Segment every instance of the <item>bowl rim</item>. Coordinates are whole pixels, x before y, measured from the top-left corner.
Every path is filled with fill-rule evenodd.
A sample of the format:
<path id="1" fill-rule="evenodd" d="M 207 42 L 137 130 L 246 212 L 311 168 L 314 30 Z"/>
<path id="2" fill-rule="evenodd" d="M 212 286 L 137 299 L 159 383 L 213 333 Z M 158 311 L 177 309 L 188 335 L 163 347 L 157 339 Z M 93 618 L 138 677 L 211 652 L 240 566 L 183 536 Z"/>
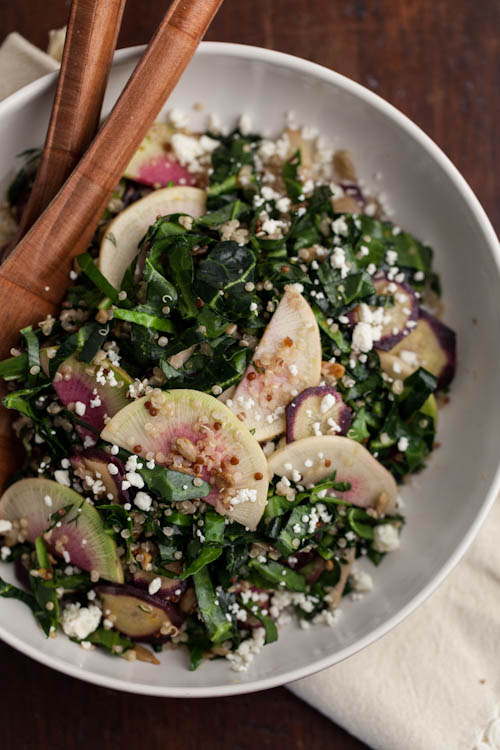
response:
<path id="1" fill-rule="evenodd" d="M 426 585 L 401 609 L 362 638 L 331 655 L 312 661 L 308 665 L 274 676 L 212 687 L 177 688 L 138 684 L 130 680 L 106 676 L 66 662 L 55 655 L 47 654 L 26 643 L 20 638 L 0 626 L 0 638 L 14 648 L 42 664 L 65 674 L 96 685 L 126 692 L 162 697 L 190 698 L 231 696 L 274 688 L 309 676 L 342 661 L 364 649 L 397 626 L 433 593 L 459 562 L 477 534 L 500 490 L 500 455 L 499 463 L 473 522 L 454 551 Z M 223 55 L 282 66 L 333 84 L 367 103 L 392 120 L 422 147 L 446 174 L 462 197 L 482 234 L 500 275 L 500 243 L 484 210 L 467 182 L 445 154 L 424 131 L 390 103 L 360 84 L 319 64 L 286 53 L 250 45 L 222 42 L 202 42 L 197 53 L 209 56 Z M 57 71 L 45 75 L 13 93 L 0 103 L 0 117 L 15 109 L 24 102 L 28 102 L 35 94 L 44 92 L 52 87 L 58 75 Z M 138 58 L 145 48 L 144 44 L 117 50 L 113 64 L 125 63 Z"/>

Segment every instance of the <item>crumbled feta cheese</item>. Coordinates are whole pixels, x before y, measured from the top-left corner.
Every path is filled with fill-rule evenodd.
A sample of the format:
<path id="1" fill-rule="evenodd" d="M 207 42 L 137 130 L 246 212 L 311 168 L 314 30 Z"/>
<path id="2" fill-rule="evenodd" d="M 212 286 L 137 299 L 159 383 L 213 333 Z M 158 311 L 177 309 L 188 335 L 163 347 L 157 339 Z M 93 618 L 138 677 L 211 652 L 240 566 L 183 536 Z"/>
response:
<path id="1" fill-rule="evenodd" d="M 0 534 L 5 534 L 10 531 L 11 531 L 13 527 L 11 521 L 7 520 L 0 520 Z"/>
<path id="2" fill-rule="evenodd" d="M 399 355 L 402 360 L 407 364 L 411 366 L 418 366 L 418 358 L 415 352 L 407 350 L 402 350 Z"/>
<path id="3" fill-rule="evenodd" d="M 71 485 L 69 474 L 68 470 L 55 470 L 54 475 L 55 481 L 64 486 L 70 487 Z"/>
<path id="4" fill-rule="evenodd" d="M 161 578 L 159 577 L 155 577 L 150 583 L 148 587 L 148 592 L 151 596 L 155 594 L 160 590 L 161 586 Z"/>
<path id="5" fill-rule="evenodd" d="M 152 500 L 151 496 L 146 493 L 140 490 L 136 495 L 134 499 L 134 504 L 141 510 L 147 512 L 150 510 L 152 504 Z"/>
<path id="6" fill-rule="evenodd" d="M 83 640 L 96 630 L 101 620 L 102 614 L 100 609 L 95 605 L 91 605 L 82 608 L 79 602 L 66 605 L 61 617 L 61 624 L 64 632 L 68 637 Z"/>
<path id="7" fill-rule="evenodd" d="M 176 157 L 182 165 L 187 167 L 191 171 L 196 172 L 202 170 L 198 159 L 210 153 L 219 146 L 219 141 L 204 135 L 200 138 L 180 133 L 176 133 L 172 136 L 171 143 Z"/>
<path id="8" fill-rule="evenodd" d="M 83 417 L 85 415 L 86 411 L 86 404 L 80 401 L 76 401 L 74 409 L 75 409 L 75 413 L 79 416 Z"/>
<path id="9" fill-rule="evenodd" d="M 11 554 L 11 550 L 10 548 L 6 546 L 2 546 L 0 550 L 0 560 L 5 561 L 9 558 Z"/>
<path id="10" fill-rule="evenodd" d="M 348 275 L 350 267 L 346 260 L 344 250 L 339 247 L 335 247 L 330 258 L 330 263 L 332 267 L 340 270 L 341 274 L 341 278 L 344 279 Z"/>
<path id="11" fill-rule="evenodd" d="M 383 524 L 375 527 L 374 532 L 374 541 L 373 546 L 376 551 L 381 552 L 392 552 L 399 548 L 400 544 L 399 534 L 396 528 L 393 524 Z"/>
<path id="12" fill-rule="evenodd" d="M 368 323 L 361 321 L 354 328 L 352 339 L 353 350 L 367 353 L 372 350 L 374 342 L 380 338 L 380 329 L 377 327 L 373 327 Z"/>
<path id="13" fill-rule="evenodd" d="M 373 580 L 371 576 L 364 571 L 356 569 L 352 571 L 351 576 L 351 583 L 352 589 L 356 592 L 361 593 L 365 593 L 369 592 L 373 590 Z"/>
<path id="14" fill-rule="evenodd" d="M 231 664 L 232 671 L 243 672 L 247 670 L 253 659 L 261 650 L 264 645 L 265 639 L 265 629 L 260 627 L 254 629 L 251 637 L 241 642 L 235 652 L 227 654 L 226 658 Z"/>
<path id="15" fill-rule="evenodd" d="M 407 437 L 404 436 L 399 439 L 397 446 L 399 451 L 404 452 L 408 449 L 409 441 Z"/>
<path id="16" fill-rule="evenodd" d="M 322 399 L 320 405 L 320 410 L 321 414 L 325 414 L 327 412 L 335 405 L 336 401 L 335 396 L 331 393 L 327 393 Z"/>
<path id="17" fill-rule="evenodd" d="M 335 234 L 338 234 L 344 236 L 348 236 L 349 231 L 348 225 L 343 215 L 332 221 L 332 229 Z"/>
<path id="18" fill-rule="evenodd" d="M 237 494 L 231 498 L 230 502 L 232 506 L 248 502 L 257 502 L 257 491 L 254 489 L 243 488 L 238 490 Z"/>
<path id="19" fill-rule="evenodd" d="M 276 206 L 277 210 L 281 213 L 287 213 L 290 209 L 291 205 L 291 201 L 289 197 L 283 196 L 276 201 Z"/>

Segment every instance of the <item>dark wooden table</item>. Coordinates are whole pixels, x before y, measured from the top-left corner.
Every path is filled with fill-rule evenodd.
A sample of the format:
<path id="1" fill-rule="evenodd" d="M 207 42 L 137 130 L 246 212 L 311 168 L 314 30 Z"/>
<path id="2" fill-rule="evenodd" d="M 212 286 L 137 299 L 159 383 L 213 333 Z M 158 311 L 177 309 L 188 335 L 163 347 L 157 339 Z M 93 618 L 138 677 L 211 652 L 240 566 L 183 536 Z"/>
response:
<path id="1" fill-rule="evenodd" d="M 496 125 L 500 117 L 499 76 L 500 4 L 495 0 L 275 0 L 226 0 L 208 35 L 208 39 L 254 44 L 302 56 L 338 71 L 373 89 L 413 119 L 443 148 L 474 189 L 498 231 L 500 227 L 500 205 L 495 189 L 500 163 Z M 169 747 L 244 750 L 275 750 L 276 746 L 312 750 L 361 750 L 367 747 L 281 688 L 247 696 L 208 700 L 181 700 L 137 697 L 87 685 L 41 666 L 0 643 L 0 747 L 4 750 L 77 750 L 81 748 L 143 750 Z M 48 30 L 65 25 L 69 4 L 68 0 L 4 0 L 0 5 L 0 35 L 16 30 L 41 47 L 46 47 Z M 168 3 L 162 0 L 128 0 L 119 47 L 147 42 Z"/>

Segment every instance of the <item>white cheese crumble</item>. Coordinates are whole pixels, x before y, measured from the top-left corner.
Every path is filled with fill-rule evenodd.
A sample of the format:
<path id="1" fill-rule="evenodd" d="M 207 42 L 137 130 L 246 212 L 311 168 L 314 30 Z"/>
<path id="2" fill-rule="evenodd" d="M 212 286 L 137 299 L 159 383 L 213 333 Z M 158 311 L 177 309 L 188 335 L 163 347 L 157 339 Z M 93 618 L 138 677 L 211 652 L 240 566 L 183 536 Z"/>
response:
<path id="1" fill-rule="evenodd" d="M 135 495 L 134 504 L 141 510 L 146 512 L 150 510 L 152 504 L 152 500 L 151 496 L 144 492 L 140 491 Z"/>
<path id="2" fill-rule="evenodd" d="M 264 628 L 255 628 L 252 633 L 252 637 L 247 639 L 242 642 L 234 653 L 227 654 L 226 658 L 231 664 L 231 669 L 236 672 L 242 672 L 246 671 L 256 655 L 261 651 L 265 641 L 265 632 Z"/>
<path id="3" fill-rule="evenodd" d="M 397 446 L 399 451 L 404 452 L 408 449 L 409 442 L 407 437 L 404 436 L 399 439 Z"/>
<path id="4" fill-rule="evenodd" d="M 391 552 L 397 550 L 400 546 L 400 541 L 398 532 L 396 528 L 393 524 L 383 524 L 375 527 L 374 532 L 374 541 L 373 546 L 376 551 L 381 552 Z"/>
<path id="5" fill-rule="evenodd" d="M 344 217 L 340 216 L 332 222 L 332 229 L 335 234 L 338 234 L 343 236 L 347 236 L 349 232 L 349 229 L 346 221 Z"/>
<path id="6" fill-rule="evenodd" d="M 90 605 L 87 607 L 83 607 L 78 603 L 70 603 L 65 608 L 62 614 L 61 623 L 64 632 L 68 637 L 82 640 L 86 638 L 98 628 L 102 615 L 100 608 L 95 605 Z"/>
<path id="7" fill-rule="evenodd" d="M 344 250 L 339 247 L 335 247 L 330 258 L 330 263 L 332 267 L 340 270 L 341 274 L 341 278 L 344 279 L 348 275 L 350 267 L 346 260 Z M 339 221 L 340 219 L 335 220 Z"/>
<path id="8" fill-rule="evenodd" d="M 159 577 L 155 577 L 150 583 L 148 587 L 148 591 L 150 595 L 154 595 L 155 594 L 160 590 L 161 586 L 161 578 Z"/>
<path id="9" fill-rule="evenodd" d="M 2 546 L 0 550 L 0 557 L 2 561 L 6 561 L 10 556 L 11 552 L 10 548 L 6 546 Z"/>
<path id="10" fill-rule="evenodd" d="M 254 489 L 243 488 L 238 490 L 237 494 L 231 498 L 230 502 L 232 506 L 248 502 L 252 502 L 252 503 L 257 501 L 257 491 Z"/>
<path id="11" fill-rule="evenodd" d="M 375 339 L 374 336 L 374 330 L 370 324 L 360 321 L 362 322 L 357 323 L 354 329 L 352 339 L 352 343 L 354 351 L 368 352 L 372 350 Z"/>
<path id="12" fill-rule="evenodd" d="M 351 585 L 353 590 L 358 593 L 367 593 L 373 590 L 373 580 L 371 575 L 361 570 L 353 570 L 351 574 Z"/>
<path id="13" fill-rule="evenodd" d="M 7 520 L 0 520 L 0 534 L 5 534 L 13 529 L 11 521 Z"/>
<path id="14" fill-rule="evenodd" d="M 335 396 L 331 393 L 327 393 L 322 399 L 320 405 L 320 410 L 321 414 L 325 414 L 335 405 L 336 401 Z"/>
<path id="15" fill-rule="evenodd" d="M 70 487 L 71 485 L 69 474 L 68 470 L 55 470 L 54 475 L 55 481 L 64 486 Z"/>
<path id="16" fill-rule="evenodd" d="M 402 360 L 407 364 L 411 366 L 418 366 L 418 358 L 415 352 L 407 350 L 402 350 L 399 355 Z"/>
<path id="17" fill-rule="evenodd" d="M 212 152 L 218 146 L 220 142 L 205 135 L 200 138 L 180 133 L 176 133 L 172 136 L 171 143 L 176 157 L 180 163 L 191 171 L 196 172 L 201 170 L 201 166 L 198 159 Z"/>
<path id="18" fill-rule="evenodd" d="M 80 401 L 77 401 L 74 408 L 77 415 L 82 417 L 85 415 L 86 411 L 86 404 Z"/>

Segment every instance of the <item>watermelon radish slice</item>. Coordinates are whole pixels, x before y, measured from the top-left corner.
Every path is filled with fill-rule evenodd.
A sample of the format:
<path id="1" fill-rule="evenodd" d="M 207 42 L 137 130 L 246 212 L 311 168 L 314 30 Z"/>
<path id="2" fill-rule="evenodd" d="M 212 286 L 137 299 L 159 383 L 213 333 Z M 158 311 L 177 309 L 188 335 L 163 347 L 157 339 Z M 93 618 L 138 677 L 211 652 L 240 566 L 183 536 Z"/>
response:
<path id="1" fill-rule="evenodd" d="M 170 143 L 174 130 L 166 124 L 157 122 L 153 124 L 125 171 L 124 176 L 128 178 L 152 187 L 164 187 L 170 182 L 183 185 L 193 185 L 196 181 L 195 176 L 190 173 L 188 169 L 179 163 L 172 151 Z"/>
<path id="2" fill-rule="evenodd" d="M 316 485 L 335 471 L 337 482 L 348 482 L 352 485 L 349 491 L 337 494 L 347 501 L 359 507 L 373 507 L 378 504 L 384 504 L 386 513 L 392 513 L 396 506 L 397 486 L 393 477 L 369 452 L 364 446 L 349 438 L 337 436 L 320 436 L 297 440 L 274 452 L 268 459 L 270 475 L 286 476 L 290 481 L 295 469 L 301 474 L 300 483 L 306 486 Z"/>
<path id="3" fill-rule="evenodd" d="M 154 223 L 158 217 L 177 213 L 189 215 L 196 218 L 205 213 L 206 197 L 205 191 L 198 188 L 181 186 L 166 188 L 154 191 L 143 198 L 133 203 L 118 215 L 107 227 L 101 244 L 98 264 L 101 272 L 115 288 L 120 288 L 125 271 L 137 254 L 139 244 L 150 225 Z"/>
<path id="4" fill-rule="evenodd" d="M 21 479 L 9 487 L 0 498 L 0 519 L 16 522 L 26 518 L 27 523 L 26 531 L 27 537 L 31 542 L 46 532 L 53 522 L 49 516 L 60 511 L 67 510 L 61 517 L 61 526 L 56 526 L 44 536 L 52 553 L 81 568 L 90 572 L 97 571 L 101 578 L 114 582 L 123 583 L 123 572 L 115 544 L 105 529 L 97 510 L 80 495 L 71 489 L 54 481 L 42 478 Z"/>
<path id="5" fill-rule="evenodd" d="M 323 435 L 334 434 L 345 435 L 350 427 L 353 417 L 352 410 L 344 403 L 340 393 L 330 386 L 316 386 L 305 390 L 297 396 L 293 400 L 285 409 L 286 423 L 286 438 L 288 442 L 315 435 Z"/>
<path id="6" fill-rule="evenodd" d="M 412 288 L 404 282 L 398 284 L 384 276 L 373 280 L 377 295 L 391 296 L 394 301 L 394 305 L 387 307 L 371 307 L 365 304 L 358 305 L 348 316 L 353 324 L 360 322 L 366 322 L 380 326 L 380 335 L 376 344 L 377 349 L 386 351 L 391 349 L 409 334 L 412 329 L 407 324 L 417 320 L 419 311 L 418 301 Z"/>
<path id="7" fill-rule="evenodd" d="M 266 458 L 256 439 L 229 409 L 214 397 L 195 390 L 178 389 L 167 392 L 157 390 L 151 395 L 136 400 L 117 413 L 107 424 L 101 434 L 103 440 L 117 445 L 145 458 L 153 458 L 157 464 L 203 478 L 212 485 L 212 490 L 204 500 L 214 506 L 217 510 L 254 531 L 260 519 L 267 501 L 268 478 Z"/>
<path id="8" fill-rule="evenodd" d="M 85 478 L 89 477 L 93 482 L 100 480 L 102 487 L 102 491 L 96 493 L 93 487 L 93 495 L 104 499 L 105 502 L 119 502 L 120 498 L 125 502 L 129 502 L 129 492 L 121 489 L 122 479 L 125 475 L 125 467 L 121 460 L 101 450 L 90 448 L 70 458 L 71 464 L 75 474 L 83 481 L 83 485 L 86 490 L 88 485 Z"/>
<path id="9" fill-rule="evenodd" d="M 402 371 L 399 377 L 406 378 L 421 366 L 432 373 L 438 380 L 438 388 L 443 388 L 449 385 L 454 377 L 456 365 L 456 333 L 439 320 L 422 309 L 417 325 L 407 337 L 388 352 L 378 351 L 382 367 L 392 377 L 398 376 L 397 370 Z"/>
<path id="10" fill-rule="evenodd" d="M 255 435 L 258 441 L 269 440 L 285 431 L 285 408 L 298 393 L 309 387 L 319 385 L 321 374 L 321 345 L 319 329 L 314 315 L 308 303 L 292 284 L 285 288 L 285 293 L 270 321 L 254 353 L 253 359 L 236 389 L 230 407 Z"/>
<path id="11" fill-rule="evenodd" d="M 95 588 L 102 601 L 104 612 L 113 618 L 113 626 L 119 631 L 133 640 L 149 642 L 160 642 L 164 640 L 160 631 L 171 625 L 173 635 L 184 621 L 175 605 L 155 595 L 151 595 L 144 591 L 131 585 L 126 584 L 121 586 L 113 585 L 101 585 Z"/>
<path id="12" fill-rule="evenodd" d="M 124 370 L 105 360 L 99 364 L 89 364 L 79 361 L 74 355 L 62 362 L 55 376 L 53 383 L 55 389 L 60 400 L 69 410 L 73 410 L 81 420 L 89 425 L 94 430 L 87 430 L 83 427 L 77 426 L 78 432 L 83 436 L 87 435 L 94 436 L 102 430 L 107 416 L 111 417 L 130 402 L 127 396 L 128 387 L 132 384 L 132 380 Z M 85 409 L 77 404 L 84 404 Z"/>

